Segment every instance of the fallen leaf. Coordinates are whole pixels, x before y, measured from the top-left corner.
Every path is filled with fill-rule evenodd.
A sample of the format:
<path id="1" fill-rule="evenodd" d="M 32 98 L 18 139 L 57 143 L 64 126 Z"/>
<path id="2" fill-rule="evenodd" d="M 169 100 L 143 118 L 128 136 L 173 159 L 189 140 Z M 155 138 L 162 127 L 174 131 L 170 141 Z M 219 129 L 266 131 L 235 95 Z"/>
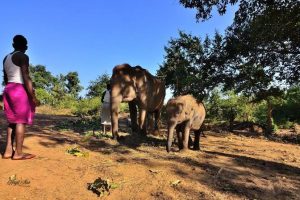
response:
<path id="1" fill-rule="evenodd" d="M 176 180 L 172 182 L 171 181 L 171 186 L 176 186 L 180 184 L 178 183 L 182 183 L 181 182 L 180 180 Z"/>
<path id="2" fill-rule="evenodd" d="M 160 172 L 159 170 L 150 169 L 148 170 L 152 173 L 155 173 L 156 174 Z"/>

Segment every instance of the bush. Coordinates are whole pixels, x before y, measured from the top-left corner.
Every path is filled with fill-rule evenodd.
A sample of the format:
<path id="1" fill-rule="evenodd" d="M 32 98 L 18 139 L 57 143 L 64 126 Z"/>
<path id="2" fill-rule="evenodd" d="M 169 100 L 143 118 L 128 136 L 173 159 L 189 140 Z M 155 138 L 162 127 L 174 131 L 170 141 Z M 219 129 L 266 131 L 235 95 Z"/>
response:
<path id="1" fill-rule="evenodd" d="M 129 106 L 127 102 L 125 103 L 121 103 L 120 106 L 120 113 L 128 113 L 129 111 Z"/>
<path id="2" fill-rule="evenodd" d="M 41 105 L 47 105 L 45 104 L 52 105 L 54 99 L 52 95 L 44 89 L 40 88 L 39 88 L 35 90 L 36 96 L 39 101 L 40 101 Z"/>
<path id="3" fill-rule="evenodd" d="M 75 98 L 70 95 L 65 95 L 67 96 L 64 96 L 61 100 L 56 102 L 54 105 L 55 108 L 62 109 L 71 109 L 72 111 L 72 112 L 77 109 L 79 102 Z"/>
<path id="4" fill-rule="evenodd" d="M 100 115 L 100 111 L 101 105 L 100 98 L 98 97 L 92 97 L 94 98 L 89 98 L 80 100 L 75 108 L 74 107 L 73 114 L 75 114 L 77 116 L 93 116 Z"/>
<path id="5" fill-rule="evenodd" d="M 259 124 L 263 126 L 266 126 L 267 118 L 267 106 L 265 101 L 264 101 L 260 103 L 255 106 L 254 111 L 254 118 L 253 120 L 254 122 Z"/>

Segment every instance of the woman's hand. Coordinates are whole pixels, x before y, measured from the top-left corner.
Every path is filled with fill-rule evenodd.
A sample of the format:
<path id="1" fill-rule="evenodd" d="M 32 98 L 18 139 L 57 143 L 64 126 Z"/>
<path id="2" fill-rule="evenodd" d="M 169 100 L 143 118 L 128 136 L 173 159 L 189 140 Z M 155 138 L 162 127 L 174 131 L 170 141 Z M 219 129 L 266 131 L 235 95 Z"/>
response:
<path id="1" fill-rule="evenodd" d="M 32 99 L 35 106 L 40 106 L 40 102 L 34 95 L 33 99 Z"/>

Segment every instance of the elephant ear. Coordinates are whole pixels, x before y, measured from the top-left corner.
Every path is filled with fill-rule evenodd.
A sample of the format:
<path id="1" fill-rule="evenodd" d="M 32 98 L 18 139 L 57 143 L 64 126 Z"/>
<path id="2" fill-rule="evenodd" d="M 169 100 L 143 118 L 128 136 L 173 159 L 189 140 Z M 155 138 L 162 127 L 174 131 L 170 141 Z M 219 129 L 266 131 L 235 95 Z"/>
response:
<path id="1" fill-rule="evenodd" d="M 146 76 L 147 70 L 146 70 L 140 66 L 134 66 L 136 67 L 132 67 L 132 76 L 131 76 L 134 83 L 135 90 L 138 94 L 142 89 L 143 91 L 143 88 L 147 82 L 147 80 Z"/>
<path id="2" fill-rule="evenodd" d="M 183 103 L 177 103 L 177 108 L 176 113 L 179 114 L 183 111 L 184 105 Z"/>

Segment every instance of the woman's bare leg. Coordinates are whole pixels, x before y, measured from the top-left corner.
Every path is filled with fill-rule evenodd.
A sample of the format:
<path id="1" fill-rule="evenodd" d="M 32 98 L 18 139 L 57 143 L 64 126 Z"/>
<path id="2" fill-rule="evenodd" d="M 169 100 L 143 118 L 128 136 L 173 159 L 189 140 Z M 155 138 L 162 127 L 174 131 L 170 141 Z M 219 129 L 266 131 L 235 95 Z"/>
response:
<path id="1" fill-rule="evenodd" d="M 16 136 L 16 148 L 14 156 L 14 158 L 17 157 L 21 157 L 23 154 L 22 150 L 23 146 L 25 130 L 25 125 L 23 124 L 16 124 L 15 132 Z"/>
<path id="2" fill-rule="evenodd" d="M 29 159 L 35 157 L 35 155 L 31 154 L 24 154 L 22 150 L 23 146 L 25 130 L 25 124 L 16 124 L 15 135 L 16 133 L 16 149 L 14 155 L 12 159 L 18 160 Z"/>
<path id="3" fill-rule="evenodd" d="M 6 147 L 5 151 L 3 155 L 4 158 L 8 158 L 12 157 L 13 153 L 13 146 L 15 134 L 15 130 L 16 124 L 9 124 L 7 128 L 7 132 Z"/>

